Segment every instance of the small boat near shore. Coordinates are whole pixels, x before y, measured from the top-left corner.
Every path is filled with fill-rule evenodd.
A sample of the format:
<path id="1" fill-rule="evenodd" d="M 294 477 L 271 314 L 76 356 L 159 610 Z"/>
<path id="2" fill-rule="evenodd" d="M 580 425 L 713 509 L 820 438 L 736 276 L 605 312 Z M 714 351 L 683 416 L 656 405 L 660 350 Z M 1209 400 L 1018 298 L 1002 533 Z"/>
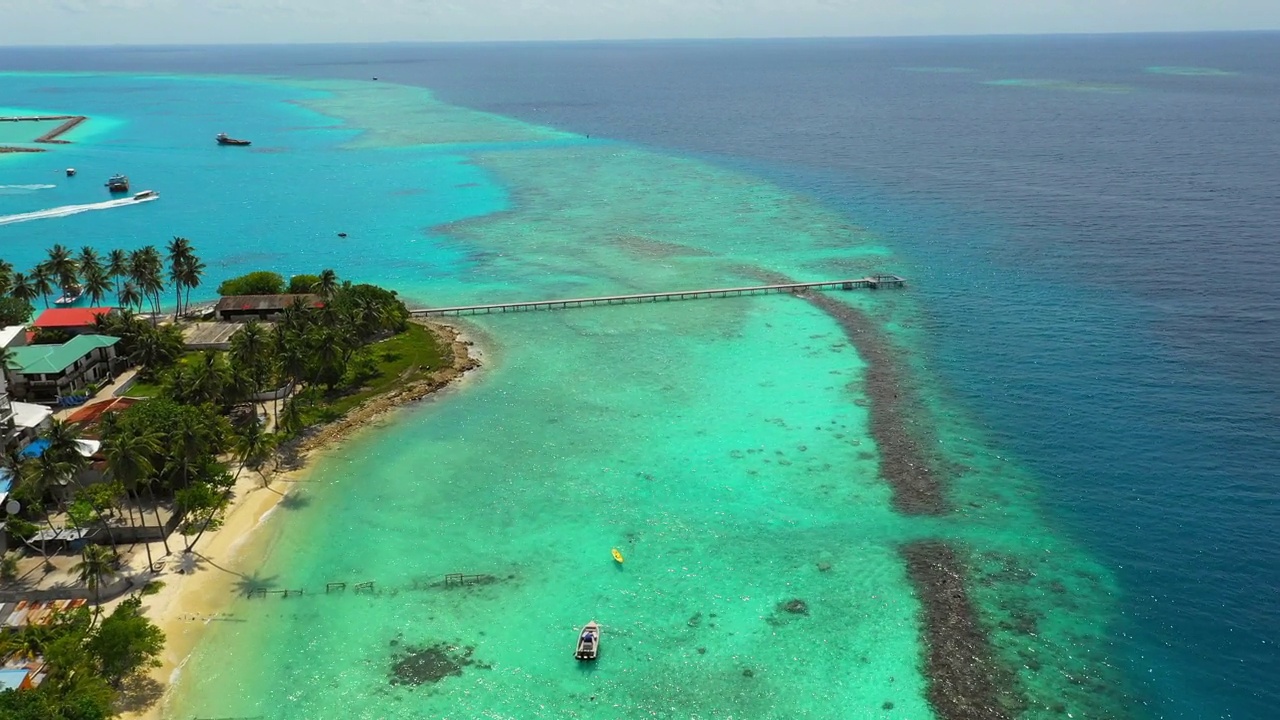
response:
<path id="1" fill-rule="evenodd" d="M 624 562 L 624 556 L 618 548 L 613 548 L 611 552 L 613 558 L 616 562 L 620 564 Z"/>
<path id="2" fill-rule="evenodd" d="M 120 174 L 116 174 L 109 178 L 105 185 L 111 193 L 125 193 L 129 191 L 129 180 L 127 176 Z"/>
<path id="3" fill-rule="evenodd" d="M 215 137 L 217 144 L 229 146 L 247 146 L 251 145 L 251 141 L 240 139 L 231 138 L 224 133 L 220 133 Z"/>
<path id="4" fill-rule="evenodd" d="M 83 295 L 84 291 L 82 287 L 78 285 L 72 285 L 63 289 L 63 295 L 54 301 L 55 305 L 66 307 L 72 305 L 78 301 Z"/>
<path id="5" fill-rule="evenodd" d="M 141 200 L 158 198 L 159 196 L 158 192 L 151 190 L 144 190 L 134 195 L 133 199 L 136 201 L 141 201 Z"/>
<path id="6" fill-rule="evenodd" d="M 579 635 L 575 657 L 581 661 L 592 661 L 597 659 L 600 640 L 600 626 L 593 620 L 584 626 Z"/>

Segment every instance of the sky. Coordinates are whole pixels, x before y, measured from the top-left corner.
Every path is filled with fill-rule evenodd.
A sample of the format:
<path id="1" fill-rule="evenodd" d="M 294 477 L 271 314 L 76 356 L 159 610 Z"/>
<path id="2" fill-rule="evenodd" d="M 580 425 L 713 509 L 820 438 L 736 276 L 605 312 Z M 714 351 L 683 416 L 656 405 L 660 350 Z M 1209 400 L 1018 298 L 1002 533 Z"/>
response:
<path id="1" fill-rule="evenodd" d="M 579 40 L 598 39 L 1011 34 L 1280 29 L 1280 0 L 0 0 L 0 45 L 71 45 L 513 40 Z"/>

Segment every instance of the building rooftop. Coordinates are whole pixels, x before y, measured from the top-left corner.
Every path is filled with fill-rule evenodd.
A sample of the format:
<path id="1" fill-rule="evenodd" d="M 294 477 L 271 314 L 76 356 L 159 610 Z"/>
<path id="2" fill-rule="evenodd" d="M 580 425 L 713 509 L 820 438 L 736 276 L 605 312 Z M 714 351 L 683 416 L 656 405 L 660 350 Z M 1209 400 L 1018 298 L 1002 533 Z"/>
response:
<path id="1" fill-rule="evenodd" d="M 86 327 L 94 324 L 98 316 L 109 314 L 116 309 L 109 307 L 93 307 L 91 308 L 55 308 L 47 309 L 39 316 L 34 324 L 36 328 L 56 329 Z"/>
<path id="2" fill-rule="evenodd" d="M 304 304 L 309 307 L 322 307 L 323 303 L 318 295 L 312 294 L 280 294 L 276 295 L 249 295 L 225 296 L 221 298 L 215 308 L 217 313 L 241 311 L 245 312 L 282 310 L 292 305 L 296 299 L 301 299 Z"/>
<path id="3" fill-rule="evenodd" d="M 80 335 L 60 345 L 35 345 L 12 348 L 9 369 L 25 375 L 38 374 L 52 374 L 61 372 L 96 348 L 109 347 L 119 342 L 119 338 L 101 335 Z"/>
<path id="4" fill-rule="evenodd" d="M 39 427 L 52 416 L 53 412 L 43 405 L 13 401 L 11 405 L 14 415 L 13 419 L 15 427 L 26 429 L 34 429 Z"/>
<path id="5" fill-rule="evenodd" d="M 25 326 L 22 325 L 6 326 L 0 330 L 0 348 L 6 348 L 13 344 L 17 338 L 24 335 L 27 330 Z"/>
<path id="6" fill-rule="evenodd" d="M 92 425 L 100 422 L 103 413 L 126 410 L 139 400 L 128 397 L 117 397 L 112 399 L 84 406 L 73 413 L 66 419 L 68 423 L 80 425 Z"/>

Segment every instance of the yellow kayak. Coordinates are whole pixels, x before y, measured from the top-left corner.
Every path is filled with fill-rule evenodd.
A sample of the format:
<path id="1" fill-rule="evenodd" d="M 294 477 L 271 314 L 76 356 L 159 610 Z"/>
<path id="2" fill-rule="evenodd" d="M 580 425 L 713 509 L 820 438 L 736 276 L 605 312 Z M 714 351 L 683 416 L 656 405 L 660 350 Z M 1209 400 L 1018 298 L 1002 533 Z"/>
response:
<path id="1" fill-rule="evenodd" d="M 619 549 L 613 547 L 612 551 L 612 555 L 614 560 L 619 563 L 624 563 L 624 558 Z"/>

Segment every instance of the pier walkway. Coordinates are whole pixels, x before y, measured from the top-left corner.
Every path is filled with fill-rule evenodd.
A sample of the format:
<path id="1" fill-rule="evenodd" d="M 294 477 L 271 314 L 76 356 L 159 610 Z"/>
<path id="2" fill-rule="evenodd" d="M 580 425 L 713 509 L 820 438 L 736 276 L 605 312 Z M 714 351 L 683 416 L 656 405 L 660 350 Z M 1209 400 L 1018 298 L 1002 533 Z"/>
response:
<path id="1" fill-rule="evenodd" d="M 454 315 L 466 315 L 514 312 L 529 310 L 562 309 L 574 307 L 713 298 L 772 293 L 799 293 L 811 290 L 838 290 L 900 288 L 905 287 L 905 280 L 897 275 L 877 274 L 866 278 L 800 283 L 634 294 L 550 300 L 515 302 L 416 309 L 409 310 L 411 315 L 423 317 Z"/>
<path id="2" fill-rule="evenodd" d="M 57 144 L 69 144 L 69 141 L 57 139 L 62 135 L 76 127 L 87 120 L 87 116 L 60 115 L 62 116 L 12 116 L 0 117 L 0 122 L 39 122 L 64 121 L 57 127 L 35 139 L 34 143 Z"/>

